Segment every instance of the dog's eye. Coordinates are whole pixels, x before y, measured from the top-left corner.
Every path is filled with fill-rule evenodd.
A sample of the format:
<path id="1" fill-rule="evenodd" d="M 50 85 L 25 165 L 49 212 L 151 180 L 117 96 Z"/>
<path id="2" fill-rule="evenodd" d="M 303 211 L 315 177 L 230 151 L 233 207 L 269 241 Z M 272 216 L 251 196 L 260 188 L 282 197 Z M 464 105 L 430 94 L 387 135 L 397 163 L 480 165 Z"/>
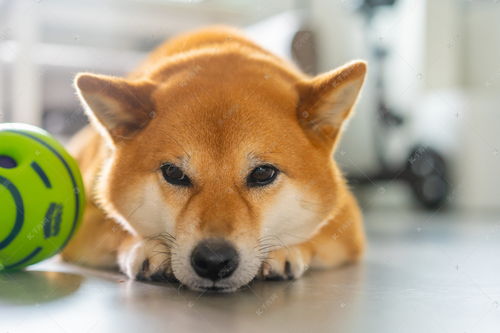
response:
<path id="1" fill-rule="evenodd" d="M 247 178 L 247 186 L 251 187 L 264 186 L 269 184 L 273 182 L 276 178 L 279 172 L 278 169 L 271 165 L 260 165 L 251 171 Z"/>
<path id="2" fill-rule="evenodd" d="M 181 169 L 173 164 L 169 163 L 168 163 L 161 165 L 161 169 L 164 179 L 171 184 L 181 186 L 188 186 L 192 185 L 190 180 Z"/>

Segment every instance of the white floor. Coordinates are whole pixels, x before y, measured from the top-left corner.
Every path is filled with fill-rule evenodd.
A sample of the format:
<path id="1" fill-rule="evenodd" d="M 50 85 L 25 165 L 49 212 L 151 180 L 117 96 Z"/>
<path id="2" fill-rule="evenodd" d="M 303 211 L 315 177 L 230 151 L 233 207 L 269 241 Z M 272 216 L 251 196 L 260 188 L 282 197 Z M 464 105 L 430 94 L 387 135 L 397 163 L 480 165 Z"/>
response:
<path id="1" fill-rule="evenodd" d="M 36 265 L 26 272 L 0 275 L 0 332 L 234 332 L 482 332 L 500 332 L 500 216 L 486 216 L 418 215 L 392 212 L 367 214 L 367 225 L 370 243 L 368 255 L 362 264 L 332 271 L 312 272 L 295 282 L 263 282 L 255 283 L 236 293 L 227 295 L 191 292 L 174 285 L 161 285 L 127 281 L 119 274 L 91 271 L 51 262 Z"/>

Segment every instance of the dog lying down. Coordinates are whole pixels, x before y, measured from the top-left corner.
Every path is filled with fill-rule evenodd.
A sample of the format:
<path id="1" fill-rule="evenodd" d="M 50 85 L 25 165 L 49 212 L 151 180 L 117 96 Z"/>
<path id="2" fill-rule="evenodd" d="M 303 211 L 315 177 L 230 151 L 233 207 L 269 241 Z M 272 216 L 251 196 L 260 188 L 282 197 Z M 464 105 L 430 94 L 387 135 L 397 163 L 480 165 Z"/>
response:
<path id="1" fill-rule="evenodd" d="M 75 80 L 76 90 L 92 123 L 75 136 L 69 147 L 81 167 L 88 195 L 83 224 L 62 255 L 65 260 L 98 268 L 118 268 L 131 278 L 156 281 L 177 280 L 193 290 L 233 291 L 257 278 L 269 280 L 299 278 L 308 268 L 329 268 L 358 260 L 362 254 L 365 241 L 360 210 L 332 156 L 344 123 L 352 111 L 365 77 L 366 63 L 359 60 L 315 77 L 306 76 L 292 65 L 268 52 L 247 39 L 239 31 L 226 27 L 211 27 L 174 38 L 157 48 L 141 66 L 125 78 L 85 73 L 78 74 Z"/>

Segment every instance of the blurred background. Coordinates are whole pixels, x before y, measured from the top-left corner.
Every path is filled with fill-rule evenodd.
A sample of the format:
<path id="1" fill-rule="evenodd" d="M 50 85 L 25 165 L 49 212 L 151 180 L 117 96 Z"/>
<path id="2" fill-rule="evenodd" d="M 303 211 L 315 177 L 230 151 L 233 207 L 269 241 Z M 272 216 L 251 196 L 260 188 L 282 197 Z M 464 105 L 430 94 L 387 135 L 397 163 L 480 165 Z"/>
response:
<path id="1" fill-rule="evenodd" d="M 499 0 L 313 0 L 309 1 L 275 0 L 85 0 L 0 0 L 0 122 L 24 122 L 44 127 L 64 142 L 86 122 L 72 87 L 72 79 L 79 70 L 123 76 L 141 61 L 150 50 L 167 38 L 184 31 L 206 25 L 223 23 L 240 27 L 253 39 L 270 50 L 297 63 L 305 72 L 313 74 L 333 69 L 352 59 L 367 59 L 370 67 L 368 79 L 356 112 L 337 152 L 337 157 L 365 209 L 394 209 L 495 213 L 500 211 L 500 6 Z"/>

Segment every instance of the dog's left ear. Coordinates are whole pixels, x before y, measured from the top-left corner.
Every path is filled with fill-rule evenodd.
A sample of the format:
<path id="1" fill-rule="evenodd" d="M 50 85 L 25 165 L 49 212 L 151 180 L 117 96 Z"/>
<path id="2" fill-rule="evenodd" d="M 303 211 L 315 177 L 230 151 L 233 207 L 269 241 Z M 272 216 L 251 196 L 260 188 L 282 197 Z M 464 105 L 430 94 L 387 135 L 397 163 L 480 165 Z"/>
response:
<path id="1" fill-rule="evenodd" d="M 146 126 L 154 115 L 154 108 L 151 95 L 156 86 L 151 82 L 146 80 L 129 80 L 121 78 L 87 73 L 79 73 L 75 79 L 75 87 L 88 115 L 92 122 L 101 132 L 106 137 L 110 138 L 114 143 L 131 138 L 135 133 Z"/>
<path id="2" fill-rule="evenodd" d="M 335 70 L 317 76 L 313 78 L 299 83 L 298 88 L 300 98 L 298 105 L 298 117 L 301 124 L 309 135 L 315 140 L 326 144 L 330 147 L 334 147 L 341 131 L 343 123 L 349 116 L 355 104 L 364 81 L 367 68 L 366 62 L 360 61 L 356 61 L 347 64 Z"/>

